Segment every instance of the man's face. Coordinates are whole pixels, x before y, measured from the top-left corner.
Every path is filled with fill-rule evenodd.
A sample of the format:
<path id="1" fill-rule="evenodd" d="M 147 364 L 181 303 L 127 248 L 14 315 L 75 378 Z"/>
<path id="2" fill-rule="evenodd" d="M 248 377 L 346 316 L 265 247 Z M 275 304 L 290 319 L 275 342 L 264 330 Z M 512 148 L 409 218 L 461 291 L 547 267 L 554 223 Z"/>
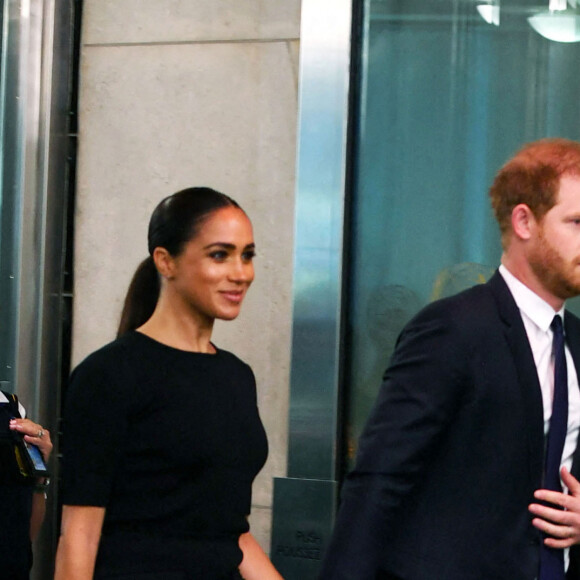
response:
<path id="1" fill-rule="evenodd" d="M 563 176 L 561 180 L 556 204 L 550 209 L 538 223 L 528 257 L 529 264 L 537 279 L 547 293 L 561 301 L 580 294 L 580 177 L 572 176 Z"/>

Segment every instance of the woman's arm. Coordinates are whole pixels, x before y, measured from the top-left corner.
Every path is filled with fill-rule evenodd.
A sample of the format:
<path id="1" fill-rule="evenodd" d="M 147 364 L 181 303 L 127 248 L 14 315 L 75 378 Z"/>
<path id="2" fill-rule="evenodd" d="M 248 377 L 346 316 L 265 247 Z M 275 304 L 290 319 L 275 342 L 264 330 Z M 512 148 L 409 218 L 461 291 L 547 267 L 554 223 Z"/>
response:
<path id="1" fill-rule="evenodd" d="M 59 541 L 56 558 L 55 580 L 92 580 L 95 563 L 106 508 L 89 506 L 76 506 L 64 505 L 62 513 L 61 535 Z"/>
<path id="2" fill-rule="evenodd" d="M 243 559 L 239 569 L 242 576 L 245 580 L 283 580 L 281 575 L 276 570 L 268 557 L 261 548 L 251 533 L 247 532 L 239 537 L 239 546 L 243 553 Z"/>
<path id="3" fill-rule="evenodd" d="M 33 493 L 32 504 L 32 510 L 30 524 L 30 537 L 31 541 L 35 540 L 40 530 L 45 516 L 46 508 L 46 496 L 44 492 L 35 492 Z"/>
<path id="4" fill-rule="evenodd" d="M 40 451 L 47 465 L 53 448 L 49 430 L 45 429 L 39 424 L 27 419 L 11 419 L 9 428 L 22 434 L 26 442 L 36 446 Z M 46 498 L 44 492 L 39 493 L 35 492 L 33 495 L 30 528 L 30 537 L 33 541 L 39 532 L 44 519 L 46 508 Z"/>

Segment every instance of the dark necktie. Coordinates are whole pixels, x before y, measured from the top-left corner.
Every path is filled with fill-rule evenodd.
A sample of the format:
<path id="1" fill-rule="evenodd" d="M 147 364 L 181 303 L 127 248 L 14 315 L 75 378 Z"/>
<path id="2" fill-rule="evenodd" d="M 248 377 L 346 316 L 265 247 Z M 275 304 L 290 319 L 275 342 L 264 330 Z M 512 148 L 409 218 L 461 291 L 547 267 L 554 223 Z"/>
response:
<path id="1" fill-rule="evenodd" d="M 550 421 L 547 442 L 544 488 L 555 491 L 562 491 L 560 480 L 560 468 L 563 450 L 567 432 L 568 406 L 568 386 L 562 321 L 559 315 L 555 315 L 551 325 L 554 336 L 553 340 L 554 370 L 555 375 L 552 413 Z M 549 548 L 542 544 L 540 558 L 540 569 L 539 580 L 565 580 L 565 575 L 563 550 Z"/>

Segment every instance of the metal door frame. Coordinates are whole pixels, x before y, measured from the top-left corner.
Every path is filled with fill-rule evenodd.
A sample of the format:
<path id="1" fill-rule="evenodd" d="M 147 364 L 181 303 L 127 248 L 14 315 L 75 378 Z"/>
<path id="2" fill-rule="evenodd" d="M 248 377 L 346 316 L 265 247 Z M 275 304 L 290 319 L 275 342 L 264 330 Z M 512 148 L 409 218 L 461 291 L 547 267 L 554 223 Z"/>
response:
<path id="1" fill-rule="evenodd" d="M 334 520 L 341 458 L 341 385 L 343 334 L 343 267 L 344 263 L 348 173 L 349 99 L 351 80 L 351 43 L 353 23 L 353 0 L 302 0 L 297 174 L 293 299 L 293 327 L 290 389 L 288 476 L 275 479 L 271 558 L 287 580 L 316 578 L 320 562 Z"/>
<path id="2" fill-rule="evenodd" d="M 57 438 L 62 368 L 63 320 L 67 309 L 65 291 L 65 254 L 70 177 L 69 166 L 77 143 L 69 133 L 71 102 L 71 81 L 73 50 L 74 15 L 79 0 L 5 0 L 2 5 L 3 14 L 1 99 L 2 103 L 2 200 L 10 200 L 10 249 L 10 271 L 5 272 L 10 304 L 5 306 L 13 320 L 9 341 L 12 347 L 8 363 L 13 367 L 0 378 L 10 377 L 1 387 L 17 393 L 27 410 L 28 415 L 51 429 L 55 443 Z M 49 496 L 46 520 L 35 546 L 35 564 L 32 575 L 34 579 L 51 578 L 57 537 L 58 508 L 54 489 Z M 54 481 L 58 479 L 57 444 L 51 466 Z"/>

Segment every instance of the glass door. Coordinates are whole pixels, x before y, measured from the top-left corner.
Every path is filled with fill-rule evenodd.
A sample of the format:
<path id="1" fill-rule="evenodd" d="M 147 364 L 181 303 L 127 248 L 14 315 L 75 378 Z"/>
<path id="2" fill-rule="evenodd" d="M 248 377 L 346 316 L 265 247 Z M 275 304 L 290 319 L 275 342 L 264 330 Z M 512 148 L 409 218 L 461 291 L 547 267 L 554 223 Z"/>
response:
<path id="1" fill-rule="evenodd" d="M 374 400 L 398 334 L 410 317 L 428 302 L 487 280 L 499 263 L 501 252 L 498 230 L 490 210 L 487 192 L 496 171 L 523 143 L 549 135 L 580 139 L 580 43 L 571 42 L 580 18 L 566 1 L 550 2 L 552 10 L 558 4 L 558 13 L 548 11 L 548 0 L 505 0 L 488 2 L 469 0 L 365 0 L 358 94 L 353 197 L 348 318 L 348 401 L 346 417 L 347 463 L 349 467 L 356 452 L 356 442 Z M 546 31 L 554 15 L 562 17 L 567 30 Z"/>
<path id="2" fill-rule="evenodd" d="M 15 82 L 17 38 L 9 30 L 14 31 L 9 3 L 3 0 L 0 4 L 1 31 L 0 48 L 0 210 L 0 389 L 14 392 L 16 329 L 16 278 L 18 238 L 19 227 L 17 218 L 18 204 L 16 181 L 18 173 L 18 143 L 16 139 L 18 115 L 16 105 L 18 94 Z"/>

